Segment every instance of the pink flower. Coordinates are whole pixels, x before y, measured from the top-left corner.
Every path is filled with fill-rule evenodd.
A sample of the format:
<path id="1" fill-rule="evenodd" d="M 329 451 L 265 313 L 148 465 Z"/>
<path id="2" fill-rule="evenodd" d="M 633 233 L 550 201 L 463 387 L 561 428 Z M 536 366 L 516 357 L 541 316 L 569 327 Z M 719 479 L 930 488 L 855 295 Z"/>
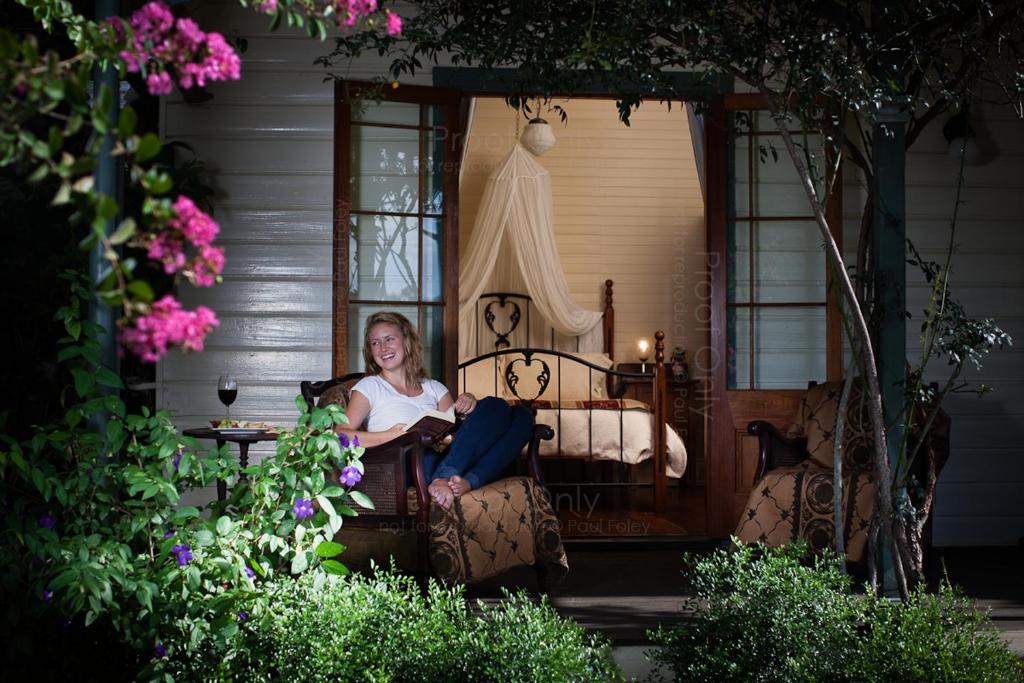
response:
<path id="1" fill-rule="evenodd" d="M 393 36 L 397 36 L 401 34 L 403 24 L 400 16 L 388 10 L 386 14 L 387 18 L 387 23 L 386 30 L 388 35 Z"/>
<path id="2" fill-rule="evenodd" d="M 202 306 L 198 307 L 194 312 L 183 310 L 179 302 L 170 294 L 152 304 L 150 313 L 133 319 L 132 326 L 122 330 L 122 343 L 144 361 L 155 362 L 164 356 L 171 346 L 179 346 L 184 350 L 202 351 L 205 337 L 219 322 L 212 310 Z"/>
<path id="3" fill-rule="evenodd" d="M 173 89 L 173 84 L 169 74 L 165 71 L 159 72 L 150 72 L 146 79 L 148 89 L 151 95 L 159 96 L 160 95 L 167 95 L 171 93 Z"/>
<path id="4" fill-rule="evenodd" d="M 240 74 L 240 59 L 220 33 L 204 33 L 194 20 L 187 18 L 175 19 L 165 4 L 156 0 L 147 4 L 133 14 L 129 22 L 135 34 L 130 44 L 118 54 L 130 72 L 138 72 L 151 62 L 156 62 L 154 70 L 161 75 L 147 77 L 147 85 L 151 95 L 167 94 L 172 86 L 168 72 L 176 74 L 179 85 L 187 89 L 195 85 L 204 86 L 207 81 L 236 80 Z M 123 28 L 118 24 L 112 24 L 116 35 Z M 263 0 L 264 4 L 271 3 L 276 7 L 277 0 Z"/>
<path id="5" fill-rule="evenodd" d="M 200 253 L 195 260 L 193 267 L 193 275 L 191 279 L 196 286 L 208 287 L 216 284 L 216 276 L 222 272 L 225 260 L 223 249 L 204 244 L 200 249 Z"/>
<path id="6" fill-rule="evenodd" d="M 184 237 L 197 247 L 210 244 L 216 237 L 219 232 L 219 225 L 208 215 L 197 207 L 191 199 L 183 195 L 179 195 L 173 206 L 178 216 L 169 220 L 167 225 L 181 232 Z"/>
<path id="7" fill-rule="evenodd" d="M 178 45 L 190 52 L 195 52 L 200 48 L 207 36 L 192 19 L 186 18 L 179 18 L 176 24 Z"/>
<path id="8" fill-rule="evenodd" d="M 276 12 L 277 8 L 277 0 L 257 0 L 254 6 L 257 11 L 269 14 Z"/>
<path id="9" fill-rule="evenodd" d="M 167 233 L 160 233 L 148 245 L 147 256 L 153 260 L 160 261 L 166 274 L 172 274 L 182 269 L 186 263 L 186 259 L 181 241 L 175 239 Z"/>

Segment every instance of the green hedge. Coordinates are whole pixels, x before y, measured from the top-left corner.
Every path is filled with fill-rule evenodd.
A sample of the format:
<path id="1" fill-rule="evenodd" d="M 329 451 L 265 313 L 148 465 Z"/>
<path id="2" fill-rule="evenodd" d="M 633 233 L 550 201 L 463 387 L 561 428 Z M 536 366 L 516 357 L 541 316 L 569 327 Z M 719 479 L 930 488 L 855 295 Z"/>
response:
<path id="1" fill-rule="evenodd" d="M 164 669 L 180 680 L 384 681 L 621 681 L 621 675 L 612 661 L 610 647 L 569 620 L 561 618 L 545 600 L 538 605 L 523 595 L 507 596 L 496 606 L 468 605 L 460 588 L 447 589 L 432 583 L 425 597 L 411 578 L 385 571 L 370 577 L 305 576 L 297 580 L 284 580 L 269 586 L 271 611 L 261 619 L 242 620 L 240 646 L 230 651 L 211 651 L 204 658 L 173 656 L 180 648 L 173 647 Z"/>
<path id="2" fill-rule="evenodd" d="M 936 595 L 917 590 L 906 603 L 852 592 L 836 561 L 826 558 L 806 559 L 803 547 L 780 549 L 761 546 L 746 546 L 693 560 L 691 576 L 699 607 L 681 624 L 652 633 L 652 640 L 659 646 L 648 656 L 672 671 L 678 681 L 787 681 L 1016 682 L 1024 680 L 1024 664 L 1013 653 L 970 602 L 945 585 Z"/>

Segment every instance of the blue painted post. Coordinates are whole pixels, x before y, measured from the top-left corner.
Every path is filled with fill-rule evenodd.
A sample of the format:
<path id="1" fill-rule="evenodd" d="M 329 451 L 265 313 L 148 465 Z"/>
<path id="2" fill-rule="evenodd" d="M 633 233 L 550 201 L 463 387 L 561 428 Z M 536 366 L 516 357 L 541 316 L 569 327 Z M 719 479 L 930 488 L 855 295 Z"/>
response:
<path id="1" fill-rule="evenodd" d="M 880 311 L 876 353 L 885 422 L 890 427 L 887 433 L 888 456 L 891 467 L 894 471 L 903 432 L 897 419 L 902 407 L 906 357 L 906 336 L 904 311 L 906 307 L 905 223 L 905 131 L 907 116 L 896 104 L 886 104 L 878 112 L 874 123 L 873 140 L 874 189 L 876 198 L 871 248 L 875 279 L 875 295 Z M 898 596 L 891 548 L 891 539 L 883 523 L 880 541 L 883 590 L 887 596 Z M 894 510 L 899 510 L 901 497 L 906 491 L 894 491 L 893 500 Z"/>
<path id="2" fill-rule="evenodd" d="M 99 338 L 101 363 L 116 373 L 118 368 L 115 321 L 114 311 L 94 295 L 89 308 L 89 320 L 102 328 Z M 118 163 L 112 156 L 113 138 L 110 132 L 103 136 L 101 148 L 96 158 L 94 172 L 96 192 L 116 199 L 118 195 Z M 94 74 L 93 93 L 94 100 L 98 98 L 102 86 L 107 86 L 114 95 L 114 103 L 108 119 L 110 129 L 114 130 L 117 124 L 119 105 L 119 82 L 116 69 L 109 67 Z M 92 250 L 89 257 L 89 272 L 91 283 L 97 283 L 108 262 L 103 256 L 104 246 L 99 242 Z M 118 11 L 118 0 L 96 0 L 96 15 L 99 20 L 116 15 Z M 106 416 L 98 416 L 93 422 L 96 429 L 105 429 Z M 114 220 L 109 220 L 106 227 L 107 235 L 113 231 Z"/>

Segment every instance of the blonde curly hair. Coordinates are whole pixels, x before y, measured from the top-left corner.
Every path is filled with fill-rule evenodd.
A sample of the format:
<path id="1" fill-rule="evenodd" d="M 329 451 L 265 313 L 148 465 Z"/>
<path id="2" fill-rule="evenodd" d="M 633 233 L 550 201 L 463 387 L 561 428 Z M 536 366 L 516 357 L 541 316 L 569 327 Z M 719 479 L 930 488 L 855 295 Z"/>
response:
<path id="1" fill-rule="evenodd" d="M 427 377 L 423 362 L 423 354 L 421 341 L 417 330 L 408 319 L 400 313 L 392 311 L 379 311 L 367 316 L 364 333 L 363 356 L 367 375 L 379 375 L 382 370 L 373 357 L 370 342 L 370 335 L 373 328 L 378 324 L 385 323 L 398 327 L 402 336 L 404 355 L 404 368 L 407 385 L 412 386 L 417 386 Z"/>

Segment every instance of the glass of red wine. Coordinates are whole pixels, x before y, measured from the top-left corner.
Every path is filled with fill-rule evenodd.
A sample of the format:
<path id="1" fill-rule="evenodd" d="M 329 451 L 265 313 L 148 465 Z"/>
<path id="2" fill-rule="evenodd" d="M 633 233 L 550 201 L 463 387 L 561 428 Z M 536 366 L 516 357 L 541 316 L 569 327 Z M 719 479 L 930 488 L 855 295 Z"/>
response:
<path id="1" fill-rule="evenodd" d="M 237 383 L 235 378 L 230 375 L 223 375 L 219 377 L 218 386 L 218 396 L 221 403 L 225 406 L 226 414 L 226 420 L 230 420 L 230 411 L 229 406 L 237 399 Z"/>

